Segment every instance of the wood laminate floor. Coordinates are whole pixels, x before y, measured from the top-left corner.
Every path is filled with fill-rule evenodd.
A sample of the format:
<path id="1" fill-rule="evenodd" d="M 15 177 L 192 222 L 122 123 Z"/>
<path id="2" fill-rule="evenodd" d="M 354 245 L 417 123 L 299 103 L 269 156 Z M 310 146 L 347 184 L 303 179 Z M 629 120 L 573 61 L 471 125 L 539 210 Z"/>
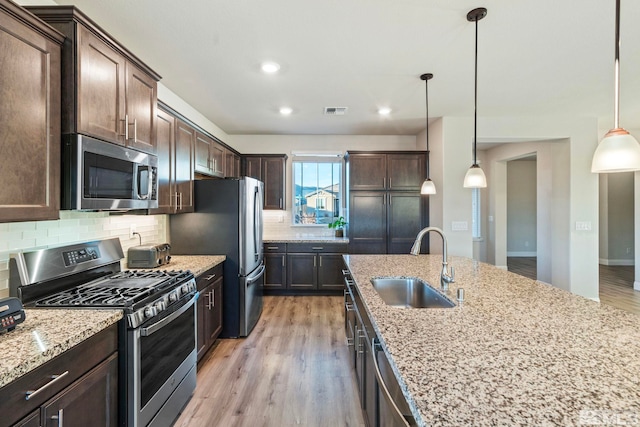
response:
<path id="1" fill-rule="evenodd" d="M 199 364 L 196 391 L 174 426 L 205 427 L 225 427 L 248 426 L 255 427 L 324 426 L 364 426 L 359 404 L 359 398 L 345 342 L 343 312 L 343 297 L 339 296 L 264 297 L 264 309 L 260 320 L 247 339 L 219 339 L 217 344 Z"/>
<path id="2" fill-rule="evenodd" d="M 634 266 L 613 266 L 599 265 L 599 295 L 601 303 L 610 305 L 633 313 L 640 314 L 640 292 L 633 289 L 634 277 Z M 536 273 L 537 263 L 535 257 L 508 257 L 507 262 L 508 270 L 532 279 L 536 279 Z"/>

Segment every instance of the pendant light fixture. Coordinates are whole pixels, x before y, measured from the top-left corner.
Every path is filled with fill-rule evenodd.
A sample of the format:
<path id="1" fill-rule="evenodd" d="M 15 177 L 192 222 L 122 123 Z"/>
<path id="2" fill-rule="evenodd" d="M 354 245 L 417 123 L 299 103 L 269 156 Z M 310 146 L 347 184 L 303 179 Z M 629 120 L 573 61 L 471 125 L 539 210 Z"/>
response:
<path id="1" fill-rule="evenodd" d="M 637 140 L 624 129 L 619 126 L 619 107 L 620 77 L 619 51 L 620 43 L 620 0 L 616 0 L 615 44 L 614 83 L 615 87 L 614 94 L 614 128 L 610 130 L 600 142 L 597 147 L 593 157 L 591 171 L 595 173 L 602 173 L 625 172 L 640 170 L 640 145 Z"/>
<path id="2" fill-rule="evenodd" d="M 474 107 L 474 122 L 473 163 L 467 172 L 464 179 L 464 188 L 484 188 L 487 186 L 486 177 L 483 171 L 478 164 L 477 159 L 477 96 L 478 42 L 478 21 L 482 19 L 487 15 L 487 8 L 477 8 L 470 11 L 467 15 L 467 20 L 470 22 L 475 22 L 475 84 Z"/>
<path id="3" fill-rule="evenodd" d="M 425 73 L 420 76 L 420 79 L 425 81 L 426 95 L 426 152 L 427 159 L 426 166 L 426 178 L 421 187 L 421 194 L 430 195 L 436 194 L 436 188 L 434 182 L 430 179 L 429 164 L 430 159 L 429 142 L 429 121 L 428 98 L 428 80 L 433 79 L 433 74 L 429 73 Z"/>

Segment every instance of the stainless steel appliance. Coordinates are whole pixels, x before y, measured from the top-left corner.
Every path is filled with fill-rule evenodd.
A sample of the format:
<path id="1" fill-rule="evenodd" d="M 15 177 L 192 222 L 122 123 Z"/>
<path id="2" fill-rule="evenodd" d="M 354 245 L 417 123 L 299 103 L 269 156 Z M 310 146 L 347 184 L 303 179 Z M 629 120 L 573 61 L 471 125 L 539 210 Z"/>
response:
<path id="1" fill-rule="evenodd" d="M 28 252 L 12 254 L 10 262 L 10 291 L 13 296 L 19 297 L 27 307 L 60 308 L 78 307 L 83 308 L 118 308 L 123 310 L 125 315 L 119 326 L 119 367 L 120 425 L 132 427 L 143 426 L 170 426 L 193 393 L 196 383 L 196 303 L 197 296 L 195 278 L 190 271 L 121 271 L 120 264 L 123 254 L 118 238 Z"/>
<path id="2" fill-rule="evenodd" d="M 162 244 L 152 244 L 130 247 L 127 252 L 127 268 L 155 268 L 169 263 L 171 258 L 171 247 L 167 242 Z"/>
<path id="3" fill-rule="evenodd" d="M 157 193 L 158 189 L 157 174 L 158 156 L 81 135 L 73 134 L 63 136 L 63 177 L 62 208 L 76 210 L 119 210 L 150 209 L 158 207 Z"/>
<path id="4" fill-rule="evenodd" d="M 221 180 L 199 180 L 194 183 L 195 212 L 170 216 L 171 247 L 174 254 L 203 255 L 207 254 L 226 255 L 224 266 L 223 305 L 223 328 L 220 337 L 237 337 L 248 336 L 260 317 L 263 304 L 262 297 L 264 281 L 264 270 L 262 246 L 263 221 L 262 217 L 263 195 L 263 183 L 251 177 L 244 177 Z"/>

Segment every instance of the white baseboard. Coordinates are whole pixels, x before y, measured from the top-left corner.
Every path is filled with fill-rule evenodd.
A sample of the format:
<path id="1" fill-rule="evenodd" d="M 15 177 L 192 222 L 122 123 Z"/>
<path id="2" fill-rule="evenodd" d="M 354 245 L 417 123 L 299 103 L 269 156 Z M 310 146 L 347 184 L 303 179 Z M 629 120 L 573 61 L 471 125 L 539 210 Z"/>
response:
<path id="1" fill-rule="evenodd" d="M 634 290 L 640 291 L 640 282 L 638 281 L 634 281 Z"/>
<path id="2" fill-rule="evenodd" d="M 505 265 L 501 266 L 497 265 L 495 267 L 499 269 L 503 269 L 502 270 L 508 271 L 508 267 Z"/>
<path id="3" fill-rule="evenodd" d="M 508 251 L 507 253 L 507 257 L 536 257 L 538 252 L 534 251 L 528 251 L 530 252 L 522 251 Z"/>
<path id="4" fill-rule="evenodd" d="M 603 265 L 612 266 L 634 266 L 635 264 L 635 260 L 631 259 L 604 259 L 600 258 L 599 260 L 599 264 Z"/>

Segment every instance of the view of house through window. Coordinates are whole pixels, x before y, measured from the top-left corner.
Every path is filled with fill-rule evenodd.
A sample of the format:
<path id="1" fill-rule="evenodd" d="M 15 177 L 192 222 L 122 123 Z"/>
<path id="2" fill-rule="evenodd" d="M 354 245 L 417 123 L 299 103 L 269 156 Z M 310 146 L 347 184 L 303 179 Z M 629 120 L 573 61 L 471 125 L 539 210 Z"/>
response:
<path id="1" fill-rule="evenodd" d="M 299 161 L 293 160 L 293 224 L 321 224 L 325 225 L 331 223 L 340 216 L 341 202 L 342 193 L 341 188 L 342 162 L 310 161 Z"/>

